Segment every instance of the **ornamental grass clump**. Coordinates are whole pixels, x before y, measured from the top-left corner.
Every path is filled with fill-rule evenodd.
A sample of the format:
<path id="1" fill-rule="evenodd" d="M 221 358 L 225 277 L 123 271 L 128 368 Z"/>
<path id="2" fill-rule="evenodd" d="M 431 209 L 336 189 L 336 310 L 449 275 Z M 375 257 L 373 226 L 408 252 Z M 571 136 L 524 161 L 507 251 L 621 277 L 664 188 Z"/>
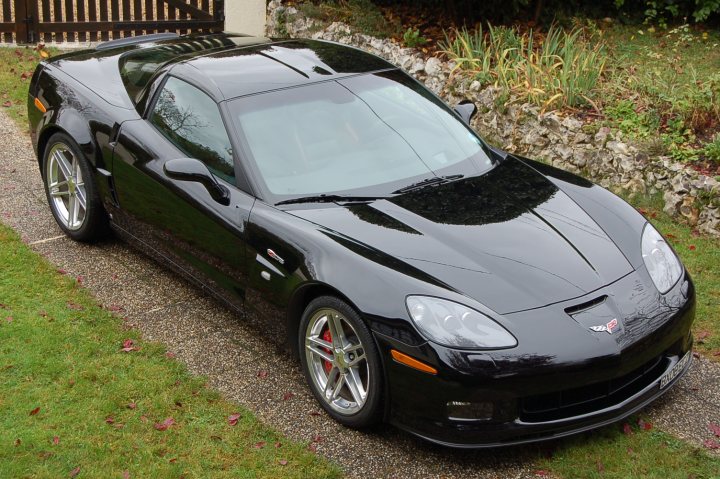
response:
<path id="1" fill-rule="evenodd" d="M 544 36 L 532 30 L 522 34 L 513 28 L 488 26 L 486 32 L 481 25 L 472 32 L 466 28 L 456 29 L 445 35 L 445 40 L 440 46 L 449 59 L 456 63 L 455 70 L 463 70 L 473 74 L 476 79 L 485 85 L 495 85 L 506 89 L 516 97 L 537 104 L 545 109 L 551 107 L 594 105 L 592 98 L 607 62 L 606 48 L 596 32 L 588 34 L 581 28 L 566 30 L 552 26 Z"/>

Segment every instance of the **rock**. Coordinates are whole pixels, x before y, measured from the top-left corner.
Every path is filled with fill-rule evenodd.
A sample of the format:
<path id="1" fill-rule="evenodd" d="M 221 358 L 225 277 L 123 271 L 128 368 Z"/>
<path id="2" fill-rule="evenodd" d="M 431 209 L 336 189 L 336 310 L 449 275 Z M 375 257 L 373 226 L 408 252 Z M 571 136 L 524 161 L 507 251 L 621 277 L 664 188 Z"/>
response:
<path id="1" fill-rule="evenodd" d="M 688 193 L 690 187 L 689 183 L 683 174 L 684 173 L 679 173 L 672 178 L 670 183 L 674 193 L 679 194 Z"/>
<path id="2" fill-rule="evenodd" d="M 581 129 L 582 125 L 583 125 L 581 121 L 576 118 L 572 116 L 568 116 L 561 122 L 562 126 L 563 126 L 571 131 L 575 132 Z"/>
<path id="3" fill-rule="evenodd" d="M 437 75 L 441 72 L 441 68 L 442 64 L 441 60 L 435 57 L 430 57 L 425 64 L 424 69 L 427 74 L 431 76 Z"/>
<path id="4" fill-rule="evenodd" d="M 606 127 L 601 127 L 594 137 L 595 142 L 599 144 L 600 146 L 604 146 L 608 137 L 610 134 L 610 128 Z"/>
<path id="5" fill-rule="evenodd" d="M 617 154 L 626 156 L 630 154 L 627 144 L 617 141 L 608 141 L 605 146 L 610 150 Z"/>
<path id="6" fill-rule="evenodd" d="M 695 207 L 695 198 L 691 196 L 685 196 L 682 201 L 679 210 L 681 215 L 682 215 L 687 219 L 689 224 L 693 226 L 697 225 L 699 216 L 699 211 L 697 207 Z"/>

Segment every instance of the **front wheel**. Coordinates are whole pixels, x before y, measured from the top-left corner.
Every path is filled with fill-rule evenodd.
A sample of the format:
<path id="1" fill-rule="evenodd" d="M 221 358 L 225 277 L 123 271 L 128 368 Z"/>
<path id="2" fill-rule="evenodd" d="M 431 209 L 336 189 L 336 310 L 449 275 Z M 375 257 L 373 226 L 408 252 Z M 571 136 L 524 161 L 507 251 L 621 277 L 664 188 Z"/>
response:
<path id="1" fill-rule="evenodd" d="M 325 296 L 314 299 L 306 308 L 300 326 L 300 354 L 303 371 L 311 390 L 324 409 L 335 419 L 344 425 L 357 428 L 369 426 L 377 422 L 380 416 L 381 394 L 381 371 L 379 355 L 369 330 L 352 307 L 339 299 L 331 296 Z"/>
<path id="2" fill-rule="evenodd" d="M 43 155 L 43 176 L 47 198 L 54 217 L 61 229 L 70 237 L 78 241 L 92 242 L 106 236 L 109 230 L 107 215 L 100 200 L 89 164 L 73 140 L 64 133 L 56 133 L 49 139 Z"/>

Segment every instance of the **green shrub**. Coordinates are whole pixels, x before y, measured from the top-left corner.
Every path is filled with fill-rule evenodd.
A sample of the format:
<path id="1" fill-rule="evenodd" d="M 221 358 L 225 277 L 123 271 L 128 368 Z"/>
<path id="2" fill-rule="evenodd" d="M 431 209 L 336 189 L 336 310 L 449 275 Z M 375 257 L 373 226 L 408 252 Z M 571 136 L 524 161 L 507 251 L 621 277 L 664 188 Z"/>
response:
<path id="1" fill-rule="evenodd" d="M 688 17 L 692 17 L 695 21 L 700 22 L 707 20 L 711 15 L 720 13 L 720 0 L 644 0 L 644 13 L 647 21 L 660 24 L 662 26 L 667 26 L 668 20 Z M 629 10 L 634 8 L 634 2 L 627 2 L 624 0 L 615 0 L 615 5 L 620 9 L 624 9 Z"/>
<path id="2" fill-rule="evenodd" d="M 716 134 L 712 142 L 706 144 L 703 150 L 704 155 L 706 159 L 713 161 L 720 164 L 720 134 Z"/>
<path id="3" fill-rule="evenodd" d="M 545 108 L 561 106 L 576 106 L 590 103 L 607 61 L 604 43 L 597 34 L 587 35 L 582 28 L 574 28 L 568 31 L 552 26 L 544 37 L 531 30 L 526 33 L 520 33 L 514 28 L 488 26 L 488 31 L 484 32 L 482 26 L 473 31 L 463 28 L 445 34 L 445 41 L 440 43 L 440 47 L 448 57 L 456 63 L 456 68 L 472 72 L 478 81 L 503 87 L 521 98 L 526 99 Z"/>
<path id="4" fill-rule="evenodd" d="M 403 35 L 403 40 L 404 44 L 408 47 L 413 48 L 419 47 L 425 45 L 428 41 L 425 37 L 421 36 L 419 29 L 408 28 Z"/>
<path id="5" fill-rule="evenodd" d="M 388 21 L 372 0 L 332 0 L 330 1 L 307 1 L 299 5 L 299 10 L 308 17 L 317 19 L 325 23 L 329 23 L 337 21 L 349 24 L 362 33 L 382 38 L 400 36 L 401 32 L 399 22 Z"/>

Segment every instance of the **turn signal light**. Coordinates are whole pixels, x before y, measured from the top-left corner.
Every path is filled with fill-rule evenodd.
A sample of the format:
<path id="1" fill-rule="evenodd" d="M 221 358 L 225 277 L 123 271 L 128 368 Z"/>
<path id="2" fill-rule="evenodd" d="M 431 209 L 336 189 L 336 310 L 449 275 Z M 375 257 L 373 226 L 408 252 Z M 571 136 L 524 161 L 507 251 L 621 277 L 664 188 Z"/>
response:
<path id="1" fill-rule="evenodd" d="M 391 350 L 391 354 L 393 358 L 396 362 L 400 363 L 417 370 L 430 374 L 435 375 L 437 374 L 437 370 L 434 368 L 405 354 L 393 349 Z"/>
<path id="2" fill-rule="evenodd" d="M 37 109 L 44 113 L 48 110 L 46 108 L 43 104 L 39 98 L 35 97 L 34 100 L 34 104 Z"/>

